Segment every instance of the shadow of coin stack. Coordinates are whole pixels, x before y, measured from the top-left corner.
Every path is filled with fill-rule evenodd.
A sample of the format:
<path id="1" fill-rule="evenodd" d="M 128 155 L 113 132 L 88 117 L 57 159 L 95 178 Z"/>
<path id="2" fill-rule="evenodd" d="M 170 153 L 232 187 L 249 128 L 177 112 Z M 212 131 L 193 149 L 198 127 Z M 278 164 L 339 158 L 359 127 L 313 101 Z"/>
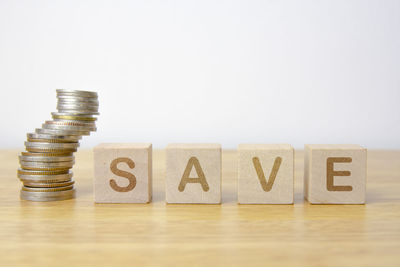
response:
<path id="1" fill-rule="evenodd" d="M 19 156 L 20 166 L 18 170 L 18 178 L 22 181 L 23 185 L 20 194 L 21 199 L 33 201 L 51 201 L 71 199 L 75 197 L 73 174 L 71 170 L 75 162 L 73 152 L 77 151 L 81 137 L 85 135 L 90 135 L 90 131 L 96 131 L 95 121 L 98 119 L 94 115 L 99 115 L 98 110 L 99 105 L 97 93 L 95 92 L 57 89 L 57 112 L 52 113 L 53 120 L 47 121 L 42 125 L 42 128 L 37 128 L 34 133 L 28 133 L 25 145 L 26 151 Z"/>

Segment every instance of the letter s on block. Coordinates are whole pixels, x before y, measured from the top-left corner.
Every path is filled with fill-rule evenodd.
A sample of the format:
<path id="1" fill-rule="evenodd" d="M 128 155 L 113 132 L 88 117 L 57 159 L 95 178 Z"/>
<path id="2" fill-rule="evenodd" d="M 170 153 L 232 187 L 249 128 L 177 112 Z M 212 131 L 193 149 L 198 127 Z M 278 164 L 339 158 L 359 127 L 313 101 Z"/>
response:
<path id="1" fill-rule="evenodd" d="M 110 185 L 112 189 L 118 192 L 128 192 L 134 189 L 136 185 L 136 177 L 131 173 L 118 169 L 117 166 L 120 163 L 126 163 L 132 170 L 135 166 L 135 164 L 130 158 L 122 157 L 121 158 L 117 158 L 112 161 L 110 165 L 110 168 L 111 172 L 118 176 L 127 178 L 129 180 L 129 184 L 125 187 L 121 187 L 117 185 L 116 181 L 113 179 L 110 180 Z"/>

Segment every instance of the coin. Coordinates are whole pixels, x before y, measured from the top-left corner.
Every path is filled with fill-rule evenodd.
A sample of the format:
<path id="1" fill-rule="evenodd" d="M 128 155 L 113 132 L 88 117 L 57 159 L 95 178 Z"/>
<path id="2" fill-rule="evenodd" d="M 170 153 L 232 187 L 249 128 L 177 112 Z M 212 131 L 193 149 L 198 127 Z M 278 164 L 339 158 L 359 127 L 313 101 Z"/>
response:
<path id="1" fill-rule="evenodd" d="M 79 104 L 83 104 L 99 106 L 99 102 L 97 98 L 86 98 L 68 97 L 61 97 L 63 98 L 58 98 L 57 102 L 58 104 L 62 103 L 69 104 L 75 104 L 75 103 Z"/>
<path id="2" fill-rule="evenodd" d="M 53 171 L 37 170 L 29 170 L 21 169 L 21 168 L 17 170 L 18 175 L 56 175 L 63 174 L 67 174 L 70 172 L 67 170 L 57 170 Z"/>
<path id="3" fill-rule="evenodd" d="M 69 113 L 58 113 L 54 112 L 53 111 L 52 116 L 55 121 L 69 120 L 74 121 L 93 121 L 93 122 L 97 120 L 97 118 L 93 117 L 90 115 L 82 115 L 74 114 L 70 115 Z M 59 115 L 62 114 L 64 115 Z M 66 114 L 68 115 L 65 115 Z"/>
<path id="4" fill-rule="evenodd" d="M 57 96 L 64 95 L 68 95 L 82 97 L 92 97 L 97 98 L 98 96 L 96 92 L 87 91 L 79 90 L 60 89 L 56 89 Z"/>
<path id="5" fill-rule="evenodd" d="M 21 168 L 25 170 L 47 170 L 51 171 L 56 170 L 63 170 L 72 168 L 74 164 L 74 161 L 56 162 L 40 162 L 24 161 L 20 161 Z"/>
<path id="6" fill-rule="evenodd" d="M 66 140 L 64 139 L 41 139 L 27 138 L 27 141 L 30 142 L 40 142 L 57 143 L 69 143 L 64 141 Z M 71 143 L 75 143 L 75 141 L 71 141 Z"/>
<path id="7" fill-rule="evenodd" d="M 67 120 L 62 120 L 60 121 L 48 121 L 44 122 L 47 124 L 51 124 L 63 126 L 75 126 L 84 127 L 91 128 L 89 127 L 95 128 L 95 123 L 93 122 L 82 122 Z"/>
<path id="8" fill-rule="evenodd" d="M 74 132 L 77 135 L 90 135 L 91 130 L 92 131 L 96 131 L 97 129 L 90 128 L 78 126 L 61 125 L 53 124 L 47 124 L 43 123 L 42 125 L 43 129 L 49 130 L 64 131 Z"/>
<path id="9" fill-rule="evenodd" d="M 97 131 L 96 126 L 94 122 L 70 121 L 72 120 L 55 120 L 51 121 L 46 121 L 45 124 L 50 126 L 46 127 L 51 127 L 55 129 L 70 129 L 80 131 Z"/>
<path id="10" fill-rule="evenodd" d="M 45 152 L 60 151 L 67 152 L 65 151 L 73 152 L 77 151 L 78 146 L 79 148 L 79 143 L 55 143 L 35 142 L 25 142 L 25 147 L 27 151 L 32 152 Z"/>
<path id="11" fill-rule="evenodd" d="M 69 162 L 74 161 L 74 156 L 42 156 L 46 154 L 46 153 L 30 153 L 33 154 L 41 154 L 43 155 L 23 155 L 19 156 L 20 161 L 37 162 Z"/>
<path id="12" fill-rule="evenodd" d="M 64 135 L 62 134 L 69 135 L 73 135 L 81 137 L 81 136 L 86 135 L 90 135 L 90 131 L 82 131 L 78 132 L 73 130 L 59 129 L 52 129 L 38 128 L 34 130 L 36 133 L 45 134 Z"/>
<path id="13" fill-rule="evenodd" d="M 52 120 L 46 121 L 41 128 L 37 128 L 34 133 L 28 133 L 25 145 L 26 150 L 19 155 L 20 166 L 16 174 L 23 184 L 20 194 L 21 199 L 33 201 L 53 201 L 67 199 L 75 197 L 74 181 L 72 181 L 73 174 L 71 170 L 75 162 L 73 154 L 79 146 L 79 141 L 83 135 L 90 135 L 91 132 L 97 130 L 95 123 L 97 119 L 94 115 L 99 115 L 99 105 L 98 96 L 96 92 L 56 89 L 57 101 L 57 112 L 52 113 Z"/>
<path id="14" fill-rule="evenodd" d="M 36 157 L 64 157 L 73 156 L 73 154 L 74 153 L 66 151 L 68 152 L 63 151 L 59 152 L 49 152 L 45 153 L 33 152 L 29 152 L 23 151 L 25 152 L 21 152 L 22 157 L 23 156 Z"/>
<path id="15" fill-rule="evenodd" d="M 98 112 L 98 106 L 93 106 L 82 104 L 64 104 L 60 103 L 55 107 L 59 110 L 88 110 L 92 112 Z"/>
<path id="16" fill-rule="evenodd" d="M 73 185 L 58 187 L 50 187 L 42 188 L 32 187 L 28 187 L 24 185 L 21 190 L 25 191 L 34 192 L 51 192 L 64 191 L 68 190 L 73 189 Z"/>
<path id="17" fill-rule="evenodd" d="M 70 186 L 74 184 L 75 182 L 72 180 L 67 180 L 69 181 L 58 182 L 48 183 L 40 182 L 24 181 L 23 184 L 24 186 L 29 187 L 43 188 L 56 187 L 61 187 Z"/>
<path id="18" fill-rule="evenodd" d="M 27 136 L 28 141 L 30 140 L 34 140 L 30 142 L 41 142 L 38 140 L 45 140 L 42 142 L 61 142 L 59 143 L 66 142 L 78 142 L 81 138 L 80 136 L 76 136 L 60 135 L 44 134 L 32 133 L 28 133 Z"/>
<path id="19" fill-rule="evenodd" d="M 62 174 L 39 175 L 25 174 L 18 173 L 18 178 L 23 182 L 29 182 L 54 183 L 68 181 L 72 179 L 73 174 L 70 170 L 69 172 Z"/>
<path id="20" fill-rule="evenodd" d="M 57 104 L 58 105 L 71 105 L 84 106 L 94 107 L 98 108 L 99 107 L 99 103 L 97 99 L 92 99 L 78 100 L 74 98 L 66 98 L 62 99 L 58 99 Z"/>
<path id="21" fill-rule="evenodd" d="M 24 200 L 35 201 L 55 201 L 71 199 L 75 197 L 75 189 L 71 189 L 69 190 L 62 191 L 48 192 L 35 192 L 23 190 L 20 191 L 20 198 Z"/>
<path id="22" fill-rule="evenodd" d="M 98 115 L 101 113 L 89 110 L 85 110 L 71 109 L 58 109 L 58 112 L 67 113 L 69 112 L 72 113 L 86 115 Z"/>

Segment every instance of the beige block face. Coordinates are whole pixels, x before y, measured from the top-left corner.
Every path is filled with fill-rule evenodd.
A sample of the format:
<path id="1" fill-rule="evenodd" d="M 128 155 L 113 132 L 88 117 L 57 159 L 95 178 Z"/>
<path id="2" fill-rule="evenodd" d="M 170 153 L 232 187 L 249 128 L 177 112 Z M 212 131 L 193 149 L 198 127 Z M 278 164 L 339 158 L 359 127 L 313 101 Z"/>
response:
<path id="1" fill-rule="evenodd" d="M 221 203 L 221 146 L 218 144 L 169 144 L 166 150 L 166 203 L 192 203 L 217 204 Z"/>
<path id="2" fill-rule="evenodd" d="M 151 201 L 152 189 L 152 144 L 148 143 L 109 143 L 97 145 L 94 149 L 94 163 L 95 167 L 94 194 L 96 203 L 147 203 Z"/>
<path id="3" fill-rule="evenodd" d="M 312 204 L 365 204 L 366 186 L 367 150 L 359 145 L 305 145 L 305 152 L 304 185 L 305 198 Z"/>
<path id="4" fill-rule="evenodd" d="M 290 145 L 284 144 L 280 145 L 276 144 L 267 145 L 269 144 L 242 144 L 238 146 L 238 203 L 243 204 L 293 204 L 293 195 L 294 189 L 293 185 L 294 177 L 294 150 Z"/>

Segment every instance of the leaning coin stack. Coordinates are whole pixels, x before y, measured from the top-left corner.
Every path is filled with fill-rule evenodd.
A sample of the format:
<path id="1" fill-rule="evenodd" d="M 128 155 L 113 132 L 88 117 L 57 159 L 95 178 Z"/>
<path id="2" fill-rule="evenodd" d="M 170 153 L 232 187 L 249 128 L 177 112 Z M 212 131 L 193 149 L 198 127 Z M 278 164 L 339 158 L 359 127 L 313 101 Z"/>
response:
<path id="1" fill-rule="evenodd" d="M 57 89 L 57 112 L 52 113 L 53 120 L 46 121 L 41 128 L 36 129 L 34 133 L 28 133 L 25 145 L 26 151 L 21 153 L 19 157 L 21 167 L 18 170 L 18 177 L 23 183 L 20 195 L 21 199 L 35 201 L 52 201 L 70 199 L 75 197 L 75 193 L 72 169 L 74 163 L 75 163 L 73 154 L 79 146 L 79 141 L 83 135 L 89 135 L 91 131 L 96 131 L 95 121 L 98 119 L 94 115 L 99 115 L 98 110 L 99 105 L 97 93 L 93 92 Z"/>

